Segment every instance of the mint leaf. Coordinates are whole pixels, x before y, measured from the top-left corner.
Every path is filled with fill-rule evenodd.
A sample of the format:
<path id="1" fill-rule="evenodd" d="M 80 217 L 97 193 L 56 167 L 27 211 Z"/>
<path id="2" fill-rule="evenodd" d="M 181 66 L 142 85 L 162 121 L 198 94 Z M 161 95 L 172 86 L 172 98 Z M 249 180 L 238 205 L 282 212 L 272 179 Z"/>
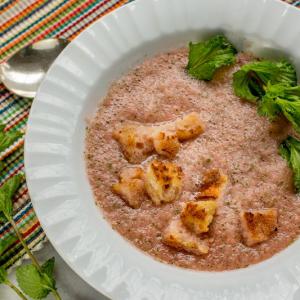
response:
<path id="1" fill-rule="evenodd" d="M 287 139 L 282 142 L 279 148 L 279 152 L 282 157 L 286 160 L 287 160 L 289 166 L 293 171 L 293 175 L 294 185 L 297 192 L 300 192 L 300 141 L 297 139 L 291 136 L 290 135 Z"/>
<path id="2" fill-rule="evenodd" d="M 0 284 L 5 283 L 7 279 L 7 271 L 2 267 L 0 267 Z"/>
<path id="3" fill-rule="evenodd" d="M 17 241 L 17 238 L 14 236 L 11 235 L 6 238 L 2 238 L 0 241 L 0 255 L 6 251 L 9 247 L 10 246 Z"/>
<path id="4" fill-rule="evenodd" d="M 13 207 L 12 198 L 15 193 L 19 187 L 22 179 L 23 175 L 19 174 L 14 176 L 5 182 L 0 188 L 0 221 L 6 222 L 6 216 L 12 216 L 13 212 Z"/>
<path id="5" fill-rule="evenodd" d="M 5 126 L 4 124 L 0 124 L 0 152 L 4 151 L 23 135 L 24 134 L 18 131 L 5 132 L 4 130 Z"/>
<path id="6" fill-rule="evenodd" d="M 277 116 L 280 112 L 280 108 L 273 98 L 269 97 L 266 95 L 265 95 L 260 102 L 258 108 L 258 114 L 262 116 L 268 117 L 270 121 L 273 121 Z"/>
<path id="7" fill-rule="evenodd" d="M 233 87 L 235 94 L 236 95 L 244 99 L 246 99 L 254 103 L 257 99 L 257 94 L 260 92 L 255 93 L 255 96 L 252 90 L 254 83 L 251 78 L 251 76 L 247 76 L 247 74 L 244 70 L 240 70 L 236 72 L 235 72 L 233 76 Z"/>
<path id="8" fill-rule="evenodd" d="M 281 112 L 291 123 L 296 132 L 300 133 L 300 86 L 291 87 L 284 84 L 279 84 L 271 85 L 273 84 L 268 84 L 266 89 L 266 93 L 263 97 L 259 104 L 258 110 L 259 114 L 263 115 L 267 117 L 272 120 Z"/>
<path id="9" fill-rule="evenodd" d="M 233 64 L 235 61 L 235 55 L 237 51 L 234 47 L 228 40 L 225 36 L 221 35 L 217 35 L 207 40 L 193 44 L 191 41 L 189 45 L 189 50 L 188 63 L 187 68 L 188 74 L 197 79 L 204 80 L 211 80 L 216 70 L 221 67 Z"/>
<path id="10" fill-rule="evenodd" d="M 285 99 L 280 99 L 280 98 L 275 101 L 278 106 L 280 107 L 281 111 L 283 114 L 291 123 L 296 132 L 300 133 L 300 98 L 299 101 L 292 102 Z"/>
<path id="11" fill-rule="evenodd" d="M 258 105 L 258 113 L 263 116 L 268 117 L 271 121 L 275 119 L 277 115 L 281 112 L 280 106 L 276 103 L 275 99 L 279 96 L 285 95 L 284 94 L 284 90 L 287 86 L 283 84 L 277 84 L 273 85 L 269 83 L 268 83 L 265 89 L 266 93 L 259 102 Z"/>
<path id="12" fill-rule="evenodd" d="M 46 297 L 51 291 L 55 290 L 55 285 L 53 280 L 49 279 L 48 274 L 40 273 L 37 268 L 33 265 L 24 265 L 17 268 L 16 273 L 17 282 L 24 293 L 34 299 L 42 299 Z"/>
<path id="13" fill-rule="evenodd" d="M 41 266 L 41 269 L 44 275 L 45 275 L 45 279 L 49 284 L 51 286 L 56 290 L 56 282 L 53 275 L 54 271 L 55 258 L 53 257 L 49 259 Z"/>
<path id="14" fill-rule="evenodd" d="M 41 267 L 43 273 L 47 274 L 49 278 L 52 278 L 53 276 L 54 269 L 55 259 L 53 256 L 52 258 L 47 260 Z"/>
<path id="15" fill-rule="evenodd" d="M 243 65 L 240 70 L 234 73 L 233 78 L 233 86 L 235 94 L 240 97 L 250 101 L 254 102 L 263 97 L 265 93 L 267 84 L 276 84 L 280 83 L 287 86 L 295 86 L 297 83 L 297 77 L 296 72 L 294 68 L 289 62 L 284 60 L 276 62 L 265 60 L 264 61 L 254 62 Z"/>

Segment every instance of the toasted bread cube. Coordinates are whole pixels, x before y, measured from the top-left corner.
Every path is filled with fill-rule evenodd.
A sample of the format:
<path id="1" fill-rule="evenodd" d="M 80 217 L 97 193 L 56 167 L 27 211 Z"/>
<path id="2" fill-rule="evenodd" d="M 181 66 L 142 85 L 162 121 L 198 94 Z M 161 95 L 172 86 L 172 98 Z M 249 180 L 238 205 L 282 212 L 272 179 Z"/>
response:
<path id="1" fill-rule="evenodd" d="M 209 231 L 209 226 L 211 223 L 215 214 L 217 207 L 216 201 L 212 200 L 206 201 L 194 201 L 188 202 L 183 204 L 183 209 L 180 216 L 182 222 L 188 229 L 196 234 L 200 234 Z"/>
<path id="2" fill-rule="evenodd" d="M 209 249 L 208 244 L 206 240 L 202 240 L 198 237 L 194 235 L 189 231 L 185 227 L 182 223 L 180 219 L 173 219 L 169 224 L 165 230 L 163 236 L 163 242 L 167 245 L 174 248 L 198 255 L 208 254 Z"/>
<path id="3" fill-rule="evenodd" d="M 182 173 L 182 169 L 174 163 L 162 161 L 154 160 L 148 165 L 145 176 L 145 182 L 146 190 L 149 196 L 155 205 L 159 205 L 163 203 L 170 202 L 174 201 L 178 199 L 181 193 L 182 189 L 182 179 L 183 175 Z"/>
<path id="4" fill-rule="evenodd" d="M 126 159 L 131 163 L 139 163 L 145 160 L 154 150 L 152 138 L 152 129 L 153 128 L 135 124 L 127 124 L 118 129 L 113 133 L 113 137 L 117 140 L 121 147 L 121 149 Z"/>
<path id="5" fill-rule="evenodd" d="M 119 176 L 122 181 L 133 179 L 139 179 L 143 180 L 144 178 L 144 171 L 142 168 L 138 167 L 125 167 L 127 168 L 123 168 L 120 172 L 120 174 Z"/>
<path id="6" fill-rule="evenodd" d="M 177 137 L 176 132 L 169 130 L 157 130 L 153 136 L 153 142 L 155 150 L 158 154 L 164 156 L 168 158 L 174 158 L 178 152 L 180 147 L 180 144 Z"/>
<path id="7" fill-rule="evenodd" d="M 201 121 L 200 118 L 199 114 L 195 112 L 191 112 L 193 113 L 188 114 L 177 120 L 176 121 L 175 123 L 177 136 L 180 141 L 184 141 L 190 139 L 195 138 L 204 132 L 204 126 Z"/>
<path id="8" fill-rule="evenodd" d="M 159 154 L 168 158 L 173 158 L 177 153 L 179 151 L 180 145 L 179 141 L 183 141 L 196 137 L 203 132 L 204 128 L 197 113 L 193 112 L 174 121 L 168 122 L 163 125 L 159 124 L 153 126 L 134 123 L 128 123 L 123 125 L 113 132 L 113 138 L 118 142 L 125 157 L 130 163 L 140 163 L 155 151 Z"/>
<path id="9" fill-rule="evenodd" d="M 222 189 L 227 181 L 227 177 L 224 175 L 222 175 L 220 171 L 216 169 L 212 169 L 205 173 L 203 177 L 203 181 L 200 188 L 200 192 L 197 194 L 196 199 L 200 200 L 201 199 L 216 199 L 220 196 Z"/>
<path id="10" fill-rule="evenodd" d="M 247 246 L 252 246 L 256 244 L 260 243 L 269 239 L 272 234 L 277 230 L 277 222 L 278 216 L 277 209 L 273 208 L 265 209 L 245 211 L 241 211 L 241 221 L 242 233 L 244 241 Z"/>
<path id="11" fill-rule="evenodd" d="M 145 186 L 143 177 L 144 171 L 140 168 L 126 168 L 121 171 L 120 176 L 120 181 L 112 186 L 112 190 L 122 198 L 130 207 L 135 208 L 139 208 L 145 196 Z"/>

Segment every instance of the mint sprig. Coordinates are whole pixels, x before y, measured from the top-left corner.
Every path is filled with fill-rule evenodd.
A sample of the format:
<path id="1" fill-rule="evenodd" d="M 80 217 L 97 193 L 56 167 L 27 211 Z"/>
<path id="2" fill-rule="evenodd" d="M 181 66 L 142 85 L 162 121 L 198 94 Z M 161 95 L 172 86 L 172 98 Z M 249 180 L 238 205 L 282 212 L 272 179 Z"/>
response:
<path id="1" fill-rule="evenodd" d="M 31 264 L 18 267 L 16 273 L 18 283 L 23 292 L 34 299 L 43 299 L 51 292 L 56 300 L 62 300 L 56 289 L 56 283 L 53 275 L 54 265 L 54 258 L 49 259 L 42 265 L 40 265 L 36 258 L 30 250 L 19 231 L 18 227 L 13 218 L 13 202 L 12 200 L 15 193 L 23 180 L 23 175 L 19 174 L 6 181 L 0 188 L 0 221 L 4 222 L 8 221 L 12 226 L 14 231 L 32 262 Z M 27 299 L 21 291 L 8 280 L 6 271 L 2 268 L 0 271 L 0 284 L 3 283 L 9 286 L 23 299 Z M 11 242 L 6 241 L 1 244 L 4 252 Z"/>
<path id="2" fill-rule="evenodd" d="M 287 161 L 290 168 L 292 169 L 293 173 L 293 179 L 295 188 L 298 193 L 300 192 L 300 141 L 292 136 L 288 136 L 288 138 L 283 141 L 280 145 L 279 150 L 279 154 Z"/>
<path id="3" fill-rule="evenodd" d="M 22 299 L 24 300 L 28 300 L 22 292 L 8 279 L 8 275 L 6 270 L 2 267 L 0 267 L 0 284 L 4 284 L 8 286 L 13 290 L 14 290 L 17 295 Z"/>
<path id="4" fill-rule="evenodd" d="M 18 131 L 4 131 L 6 125 L 0 123 L 0 152 L 4 151 L 5 150 L 21 137 L 23 134 L 22 132 Z"/>
<path id="5" fill-rule="evenodd" d="M 4 268 L 0 267 L 0 284 L 3 283 L 5 283 L 7 279 L 7 272 Z"/>
<path id="6" fill-rule="evenodd" d="M 51 292 L 56 292 L 55 279 L 54 281 L 53 274 L 54 260 L 52 259 L 45 263 L 42 267 L 42 271 L 38 270 L 38 268 L 34 265 L 24 265 L 17 268 L 16 275 L 17 281 L 19 285 L 23 292 L 29 296 L 34 299 L 42 299 L 46 297 Z"/>
<path id="7" fill-rule="evenodd" d="M 9 236 L 9 237 L 1 239 L 0 244 L 0 255 L 4 253 L 8 248 L 10 245 L 17 241 L 17 238 L 14 236 Z"/>
<path id="8" fill-rule="evenodd" d="M 23 175 L 19 174 L 6 181 L 0 188 L 0 221 L 4 222 L 8 220 L 12 217 L 13 213 L 13 205 L 12 198 L 15 193 L 19 187 L 21 182 L 23 178 Z"/>
<path id="9" fill-rule="evenodd" d="M 254 102 L 258 101 L 265 95 L 266 91 L 267 84 L 282 84 L 286 86 L 295 86 L 297 83 L 297 77 L 295 69 L 288 61 L 282 60 L 277 62 L 265 60 L 261 61 L 251 62 L 242 66 L 238 71 L 233 74 L 233 85 L 234 93 L 238 96 L 249 101 Z"/>
<path id="10" fill-rule="evenodd" d="M 189 75 L 197 79 L 202 80 L 206 80 L 208 81 L 212 79 L 217 69 L 221 67 L 230 65 L 235 62 L 235 56 L 237 51 L 227 38 L 223 35 L 217 35 L 207 40 L 196 43 L 190 42 L 189 46 L 189 50 L 188 63 L 186 68 Z"/>
<path id="11" fill-rule="evenodd" d="M 44 273 L 50 277 L 51 278 L 53 278 L 54 271 L 55 259 L 53 256 L 52 258 L 47 260 L 42 266 L 41 268 L 42 268 L 43 273 Z"/>

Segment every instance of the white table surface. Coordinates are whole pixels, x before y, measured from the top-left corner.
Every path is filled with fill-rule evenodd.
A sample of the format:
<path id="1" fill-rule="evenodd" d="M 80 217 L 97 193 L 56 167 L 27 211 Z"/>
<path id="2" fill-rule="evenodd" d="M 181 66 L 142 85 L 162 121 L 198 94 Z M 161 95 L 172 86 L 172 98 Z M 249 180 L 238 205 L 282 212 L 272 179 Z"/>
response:
<path id="1" fill-rule="evenodd" d="M 55 268 L 55 273 L 57 284 L 58 289 L 61 296 L 63 300 L 107 300 L 109 299 L 100 294 L 87 284 L 71 270 L 67 264 L 60 257 L 48 241 L 41 250 L 39 250 L 36 254 L 40 261 L 44 261 L 51 257 L 55 256 L 56 261 Z M 1 284 L 0 289 L 0 300 L 19 300 L 20 298 L 9 288 Z M 9 276 L 12 281 L 15 282 L 14 271 Z M 50 295 L 47 299 L 53 299 Z"/>
<path id="2" fill-rule="evenodd" d="M 43 247 L 43 248 L 36 253 L 37 256 L 40 261 L 44 261 L 54 256 L 56 260 L 55 273 L 58 289 L 63 300 L 109 300 L 108 298 L 100 294 L 87 284 L 71 270 L 54 249 L 48 241 Z M 0 285 L 0 300 L 19 300 L 20 298 L 9 288 L 3 285 Z M 300 289 L 289 299 L 292 300 L 300 300 Z M 13 271 L 9 276 L 11 280 L 15 283 L 15 276 Z M 46 300 L 53 300 L 53 296 L 48 296 Z"/>
<path id="3" fill-rule="evenodd" d="M 60 257 L 54 249 L 49 242 L 37 253 L 37 257 L 42 261 L 44 261 L 51 257 L 55 256 L 56 262 L 55 272 L 57 283 L 58 289 L 63 300 L 109 300 L 108 298 L 100 294 L 78 277 Z M 0 284 L 0 300 L 19 300 L 20 298 L 9 288 Z M 295 293 L 290 300 L 300 300 L 300 289 Z M 14 272 L 10 275 L 10 279 L 15 282 Z M 46 300 L 53 300 L 53 297 L 49 296 Z"/>

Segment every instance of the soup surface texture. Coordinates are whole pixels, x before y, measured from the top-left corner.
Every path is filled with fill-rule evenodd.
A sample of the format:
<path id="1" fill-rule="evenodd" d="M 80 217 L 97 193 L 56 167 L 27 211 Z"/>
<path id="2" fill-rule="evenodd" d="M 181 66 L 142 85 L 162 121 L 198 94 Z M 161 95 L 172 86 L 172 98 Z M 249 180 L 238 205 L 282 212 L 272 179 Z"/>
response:
<path id="1" fill-rule="evenodd" d="M 250 54 L 238 53 L 236 65 L 219 70 L 211 82 L 200 81 L 190 78 L 185 71 L 188 52 L 187 48 L 180 48 L 148 59 L 119 80 L 112 84 L 105 98 L 95 114 L 88 122 L 85 153 L 88 178 L 93 190 L 95 201 L 112 227 L 137 247 L 160 261 L 191 269 L 220 271 L 245 267 L 270 257 L 290 244 L 299 235 L 300 219 L 300 201 L 293 190 L 292 174 L 285 161 L 278 153 L 278 146 L 291 130 L 288 124 L 282 120 L 271 123 L 265 118 L 258 115 L 256 106 L 235 96 L 232 87 L 232 74 L 242 65 L 254 59 Z M 124 122 L 131 121 L 147 124 L 170 121 L 190 112 L 197 112 L 205 126 L 205 132 L 195 139 L 181 144 L 180 149 L 173 161 L 182 168 L 184 176 L 183 189 L 180 199 L 172 203 L 156 206 L 147 198 L 138 209 L 130 208 L 120 197 L 112 192 L 111 186 L 118 181 L 118 176 L 121 169 L 132 165 L 125 159 L 118 144 L 112 137 L 113 130 Z M 203 172 L 216 167 L 229 177 L 221 198 L 218 199 L 218 208 L 208 235 L 210 249 L 207 255 L 199 256 L 176 250 L 162 243 L 163 232 L 170 220 L 180 213 L 180 203 L 191 200 L 200 187 Z M 278 208 L 278 230 L 269 240 L 251 247 L 244 245 L 241 234 L 240 213 L 241 209 L 259 209 L 262 208 Z"/>

